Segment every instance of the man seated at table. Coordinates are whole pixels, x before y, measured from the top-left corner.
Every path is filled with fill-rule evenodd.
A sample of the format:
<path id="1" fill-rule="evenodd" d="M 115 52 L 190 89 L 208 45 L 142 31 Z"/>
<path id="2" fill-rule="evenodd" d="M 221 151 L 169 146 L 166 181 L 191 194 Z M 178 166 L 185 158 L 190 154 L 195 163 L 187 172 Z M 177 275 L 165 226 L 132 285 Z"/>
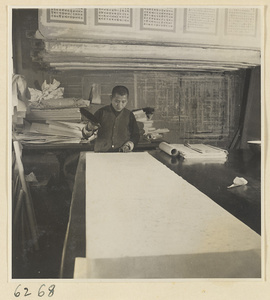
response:
<path id="1" fill-rule="evenodd" d="M 133 150 L 135 145 L 139 142 L 140 136 L 138 125 L 134 115 L 131 111 L 125 108 L 128 102 L 129 94 L 128 89 L 124 86 L 115 86 L 112 91 L 111 100 L 111 104 L 103 107 L 96 111 L 95 116 L 100 125 L 95 142 L 94 149 L 95 152 L 129 152 Z M 91 130 L 88 134 L 89 124 L 84 128 L 83 133 L 85 137 L 91 135 Z"/>

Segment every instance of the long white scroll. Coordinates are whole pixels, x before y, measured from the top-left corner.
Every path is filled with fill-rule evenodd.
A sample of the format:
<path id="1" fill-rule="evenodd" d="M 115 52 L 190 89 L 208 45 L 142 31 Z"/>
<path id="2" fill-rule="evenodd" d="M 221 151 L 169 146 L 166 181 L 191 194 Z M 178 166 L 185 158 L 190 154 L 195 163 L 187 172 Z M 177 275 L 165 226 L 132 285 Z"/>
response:
<path id="1" fill-rule="evenodd" d="M 195 255 L 217 253 L 238 253 L 255 250 L 260 253 L 260 236 L 253 231 L 179 176 L 151 156 L 147 153 L 87 153 L 86 158 L 86 256 L 91 262 L 92 269 L 95 260 L 120 259 L 145 257 L 152 258 L 185 255 Z M 260 275 L 260 262 L 256 267 L 252 266 L 255 277 Z M 94 271 L 91 276 L 95 276 L 99 271 Z M 136 277 L 143 277 L 143 274 L 136 274 Z M 237 270 L 238 274 L 243 274 L 242 270 Z M 127 266 L 122 269 L 127 273 Z M 160 277 L 158 273 L 153 277 Z"/>

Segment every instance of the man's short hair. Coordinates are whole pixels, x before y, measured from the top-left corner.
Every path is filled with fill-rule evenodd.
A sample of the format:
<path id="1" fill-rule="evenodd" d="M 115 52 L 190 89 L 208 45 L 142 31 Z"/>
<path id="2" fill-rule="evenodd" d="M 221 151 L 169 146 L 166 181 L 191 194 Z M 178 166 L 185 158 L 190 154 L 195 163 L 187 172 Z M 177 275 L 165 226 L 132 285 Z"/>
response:
<path id="1" fill-rule="evenodd" d="M 127 88 L 124 86 L 115 86 L 112 91 L 112 98 L 114 98 L 116 94 L 120 95 L 122 96 L 127 95 L 127 97 L 129 96 L 129 92 L 128 88 Z"/>

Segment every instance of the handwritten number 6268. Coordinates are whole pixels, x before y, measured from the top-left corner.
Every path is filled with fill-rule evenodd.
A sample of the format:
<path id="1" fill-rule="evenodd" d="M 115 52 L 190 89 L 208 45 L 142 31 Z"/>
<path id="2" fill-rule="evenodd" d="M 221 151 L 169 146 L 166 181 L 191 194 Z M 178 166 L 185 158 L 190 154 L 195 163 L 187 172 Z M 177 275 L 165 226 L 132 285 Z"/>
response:
<path id="1" fill-rule="evenodd" d="M 46 294 L 44 290 L 45 288 L 45 284 L 43 284 L 39 287 L 38 291 L 38 295 L 39 297 L 43 297 Z M 48 297 L 52 297 L 54 295 L 55 285 L 53 284 L 54 285 L 50 285 L 48 289 Z M 14 294 L 15 297 L 19 297 L 21 294 L 20 290 L 19 292 L 19 288 L 21 285 L 20 283 L 16 288 Z M 24 288 L 25 292 L 23 296 L 26 297 L 31 295 L 33 293 L 30 293 L 28 288 L 26 287 Z"/>

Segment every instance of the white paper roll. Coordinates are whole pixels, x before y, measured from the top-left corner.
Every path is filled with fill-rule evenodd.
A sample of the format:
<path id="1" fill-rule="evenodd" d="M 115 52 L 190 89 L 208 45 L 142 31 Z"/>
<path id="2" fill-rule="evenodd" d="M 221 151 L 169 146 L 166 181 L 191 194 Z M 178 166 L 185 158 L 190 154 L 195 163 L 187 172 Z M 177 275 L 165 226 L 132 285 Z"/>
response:
<path id="1" fill-rule="evenodd" d="M 179 155 L 179 151 L 171 145 L 165 142 L 161 142 L 159 145 L 159 148 L 163 151 L 171 156 L 177 156 Z"/>

